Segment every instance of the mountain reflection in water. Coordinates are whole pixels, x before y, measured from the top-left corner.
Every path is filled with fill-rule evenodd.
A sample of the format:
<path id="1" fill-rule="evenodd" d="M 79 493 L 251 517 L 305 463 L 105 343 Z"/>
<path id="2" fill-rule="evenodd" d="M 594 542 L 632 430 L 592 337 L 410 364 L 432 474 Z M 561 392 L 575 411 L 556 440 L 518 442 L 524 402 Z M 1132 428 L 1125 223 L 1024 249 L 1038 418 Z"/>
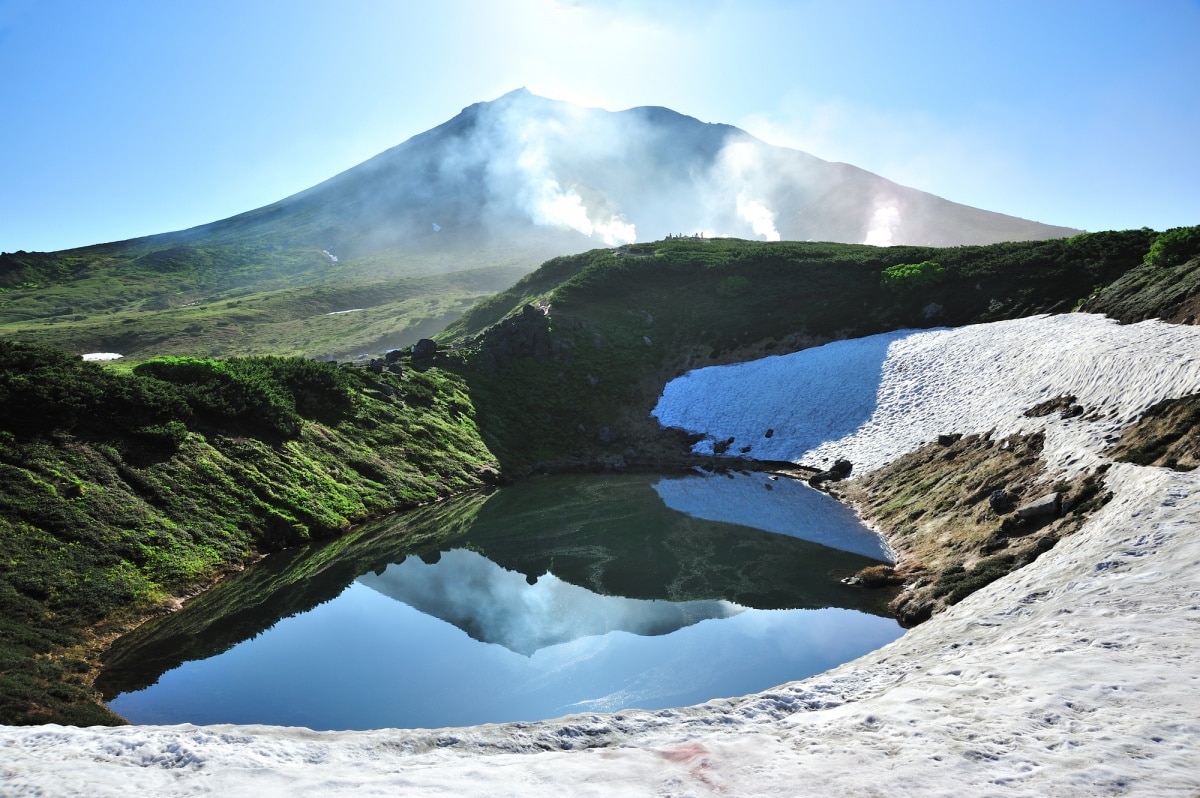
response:
<path id="1" fill-rule="evenodd" d="M 601 635 L 617 630 L 645 636 L 663 635 L 706 619 L 731 617 L 746 610 L 723 599 L 676 602 L 599 595 L 547 573 L 533 581 L 519 573 L 504 569 L 482 556 L 469 550 L 457 549 L 443 553 L 435 564 L 427 564 L 415 556 L 387 567 L 382 574 L 365 574 L 355 581 L 431 616 L 447 621 L 481 642 L 495 643 L 527 656 L 542 648 L 593 635 Z"/>
<path id="2" fill-rule="evenodd" d="M 150 621 L 112 645 L 95 685 L 118 713 L 135 723 L 269 723 L 327 729 L 438 726 L 547 718 L 575 711 L 670 707 L 759 690 L 829 669 L 896 638 L 902 631 L 884 609 L 890 594 L 846 586 L 840 578 L 881 559 L 868 556 L 872 535 L 828 498 L 804 487 L 794 495 L 758 476 L 659 478 L 643 474 L 534 478 L 489 494 L 472 494 L 395 516 L 322 545 L 280 553 L 222 582 L 172 614 Z M 787 532 L 819 538 L 826 546 Z"/>

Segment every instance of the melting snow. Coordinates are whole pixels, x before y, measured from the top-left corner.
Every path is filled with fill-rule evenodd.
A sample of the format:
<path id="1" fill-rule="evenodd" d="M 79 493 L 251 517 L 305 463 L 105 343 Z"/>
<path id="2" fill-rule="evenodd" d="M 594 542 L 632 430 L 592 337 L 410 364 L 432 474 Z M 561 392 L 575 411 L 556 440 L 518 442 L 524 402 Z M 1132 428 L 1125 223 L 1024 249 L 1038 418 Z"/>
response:
<path id="1" fill-rule="evenodd" d="M 893 643 L 830 672 L 755 695 L 675 710 L 572 716 L 558 720 L 431 731 L 326 732 L 257 726 L 81 728 L 0 726 L 0 792 L 6 795 L 292 795 L 296 794 L 545 795 L 1069 795 L 1196 795 L 1200 718 L 1200 474 L 1118 464 L 1108 474 L 1115 498 L 1075 533 L 1031 565 L 991 584 Z M 700 398 L 693 373 L 667 389 L 658 416 L 718 437 L 754 437 L 760 457 L 770 441 L 796 460 L 848 456 L 860 467 L 876 467 L 937 433 L 1043 428 L 1054 467 L 1070 469 L 1100 461 L 1103 443 L 1153 401 L 1200 390 L 1200 328 L 1150 322 L 1122 327 L 1095 316 L 1069 315 L 890 337 L 847 342 L 791 360 L 792 370 L 726 367 L 724 379 L 703 376 L 721 397 Z M 1090 413 L 1080 418 L 1025 419 L 1022 410 L 1060 393 L 1073 393 Z M 706 422 L 702 405 L 713 409 L 740 402 L 740 412 Z M 878 358 L 874 389 L 864 382 L 861 366 Z M 786 390 L 791 402 L 769 407 L 760 399 Z M 812 396 L 831 393 L 839 401 L 814 403 Z"/>
<path id="2" fill-rule="evenodd" d="M 361 312 L 365 309 L 362 308 L 355 308 L 351 309 L 330 312 L 323 315 L 340 315 L 352 313 Z"/>
<path id="3" fill-rule="evenodd" d="M 122 354 L 110 352 L 98 352 L 94 353 L 82 354 L 82 359 L 85 361 L 105 361 L 119 359 L 124 357 Z"/>

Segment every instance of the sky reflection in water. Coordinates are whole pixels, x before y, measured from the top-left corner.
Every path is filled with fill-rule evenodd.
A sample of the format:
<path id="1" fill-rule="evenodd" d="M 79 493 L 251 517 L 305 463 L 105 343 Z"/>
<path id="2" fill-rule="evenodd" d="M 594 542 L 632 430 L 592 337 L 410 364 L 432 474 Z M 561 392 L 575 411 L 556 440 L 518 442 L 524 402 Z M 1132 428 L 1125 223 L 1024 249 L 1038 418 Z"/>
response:
<path id="1" fill-rule="evenodd" d="M 824 671 L 887 643 L 903 632 L 894 620 L 844 608 L 753 610 L 725 600 L 667 601 L 603 595 L 561 580 L 551 572 L 534 577 L 502 567 L 476 552 L 459 547 L 424 559 L 411 556 L 378 572 L 362 575 L 335 599 L 299 615 L 281 620 L 263 633 L 207 660 L 188 662 L 162 675 L 153 687 L 115 697 L 109 706 L 134 723 L 260 723 L 330 729 L 449 726 L 548 718 L 576 712 L 679 706 L 755 691 Z"/>

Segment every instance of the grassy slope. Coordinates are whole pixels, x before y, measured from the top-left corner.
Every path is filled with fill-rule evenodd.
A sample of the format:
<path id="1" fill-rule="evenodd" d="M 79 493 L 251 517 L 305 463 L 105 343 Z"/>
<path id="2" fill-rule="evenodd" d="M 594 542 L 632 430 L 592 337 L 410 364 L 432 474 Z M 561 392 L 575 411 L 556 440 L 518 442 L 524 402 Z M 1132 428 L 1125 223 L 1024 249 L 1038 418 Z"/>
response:
<path id="1" fill-rule="evenodd" d="M 88 687 L 96 666 L 94 645 L 130 620 L 171 604 L 173 595 L 190 590 L 270 549 L 344 532 L 353 523 L 479 485 L 494 475 L 495 462 L 480 440 L 471 405 L 460 379 L 436 369 L 381 375 L 305 361 L 268 360 L 223 383 L 189 381 L 189 373 L 209 374 L 216 366 L 186 362 L 156 373 L 117 374 L 51 350 L 3 343 L 0 366 L 0 594 L 0 722 L 113 722 Z"/>
<path id="2" fill-rule="evenodd" d="M 228 246 L 179 246 L 138 254 L 150 244 L 129 242 L 54 253 L 22 253 L 0 256 L 0 338 L 57 346 L 74 352 L 115 351 L 137 360 L 167 354 L 291 354 L 310 357 L 339 357 L 404 345 L 437 332 L 480 298 L 508 286 L 533 267 L 542 253 L 502 247 L 465 253 L 454 249 L 431 252 L 388 251 L 337 264 L 313 249 L 254 253 L 259 260 L 240 264 Z M 332 316 L 325 315 L 358 307 L 364 312 Z"/>
<path id="3" fill-rule="evenodd" d="M 180 296 L 190 301 L 159 309 L 142 305 L 91 315 L 83 313 L 20 321 L 16 303 L 5 306 L 0 315 L 11 320 L 0 325 L 0 337 L 54 346 L 73 352 L 118 352 L 135 361 L 157 356 L 174 354 L 222 356 L 262 354 L 346 358 L 407 345 L 436 333 L 481 298 L 512 284 L 525 270 L 497 267 L 433 276 L 255 291 L 240 291 L 194 300 L 189 292 Z"/>
<path id="4" fill-rule="evenodd" d="M 468 379 L 488 444 L 508 468 L 518 470 L 539 461 L 634 453 L 649 456 L 656 430 L 647 417 L 666 381 L 690 368 L 792 351 L 831 340 L 908 327 L 950 326 L 1068 310 L 1139 264 L 1156 234 L 1146 230 L 1084 235 L 1069 239 L 941 249 L 782 242 L 682 239 L 598 251 L 552 260 L 507 291 L 475 307 L 441 336 L 453 348 L 442 361 Z M 894 291 L 880 286 L 885 268 L 929 260 L 941 264 L 944 274 L 937 284 Z"/>

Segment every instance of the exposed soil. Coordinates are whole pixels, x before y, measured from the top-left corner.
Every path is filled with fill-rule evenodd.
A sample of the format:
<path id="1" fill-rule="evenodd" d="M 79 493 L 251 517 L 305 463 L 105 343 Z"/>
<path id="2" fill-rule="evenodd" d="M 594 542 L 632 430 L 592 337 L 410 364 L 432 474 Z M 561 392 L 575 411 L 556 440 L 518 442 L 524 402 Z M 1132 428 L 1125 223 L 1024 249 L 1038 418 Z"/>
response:
<path id="1" fill-rule="evenodd" d="M 946 436 L 864 476 L 831 486 L 831 492 L 855 506 L 864 520 L 882 532 L 897 556 L 893 579 L 904 582 L 905 589 L 890 606 L 903 625 L 916 625 L 986 584 L 1030 562 L 1081 526 L 1087 515 L 1111 497 L 1103 488 L 1102 468 L 1067 482 L 1052 484 L 1045 480 L 1041 451 L 1043 443 L 1041 433 L 994 440 L 988 435 Z M 1017 509 L 1056 491 L 1059 495 L 1058 511 L 1039 518 L 1023 518 Z M 859 576 L 862 585 L 889 583 L 889 575 L 877 569 Z"/>
<path id="2" fill-rule="evenodd" d="M 1161 466 L 1180 471 L 1190 471 L 1200 466 L 1200 395 L 1191 395 L 1161 402 L 1150 407 L 1141 419 L 1126 430 L 1121 439 L 1109 453 L 1115 460 L 1143 465 Z"/>

